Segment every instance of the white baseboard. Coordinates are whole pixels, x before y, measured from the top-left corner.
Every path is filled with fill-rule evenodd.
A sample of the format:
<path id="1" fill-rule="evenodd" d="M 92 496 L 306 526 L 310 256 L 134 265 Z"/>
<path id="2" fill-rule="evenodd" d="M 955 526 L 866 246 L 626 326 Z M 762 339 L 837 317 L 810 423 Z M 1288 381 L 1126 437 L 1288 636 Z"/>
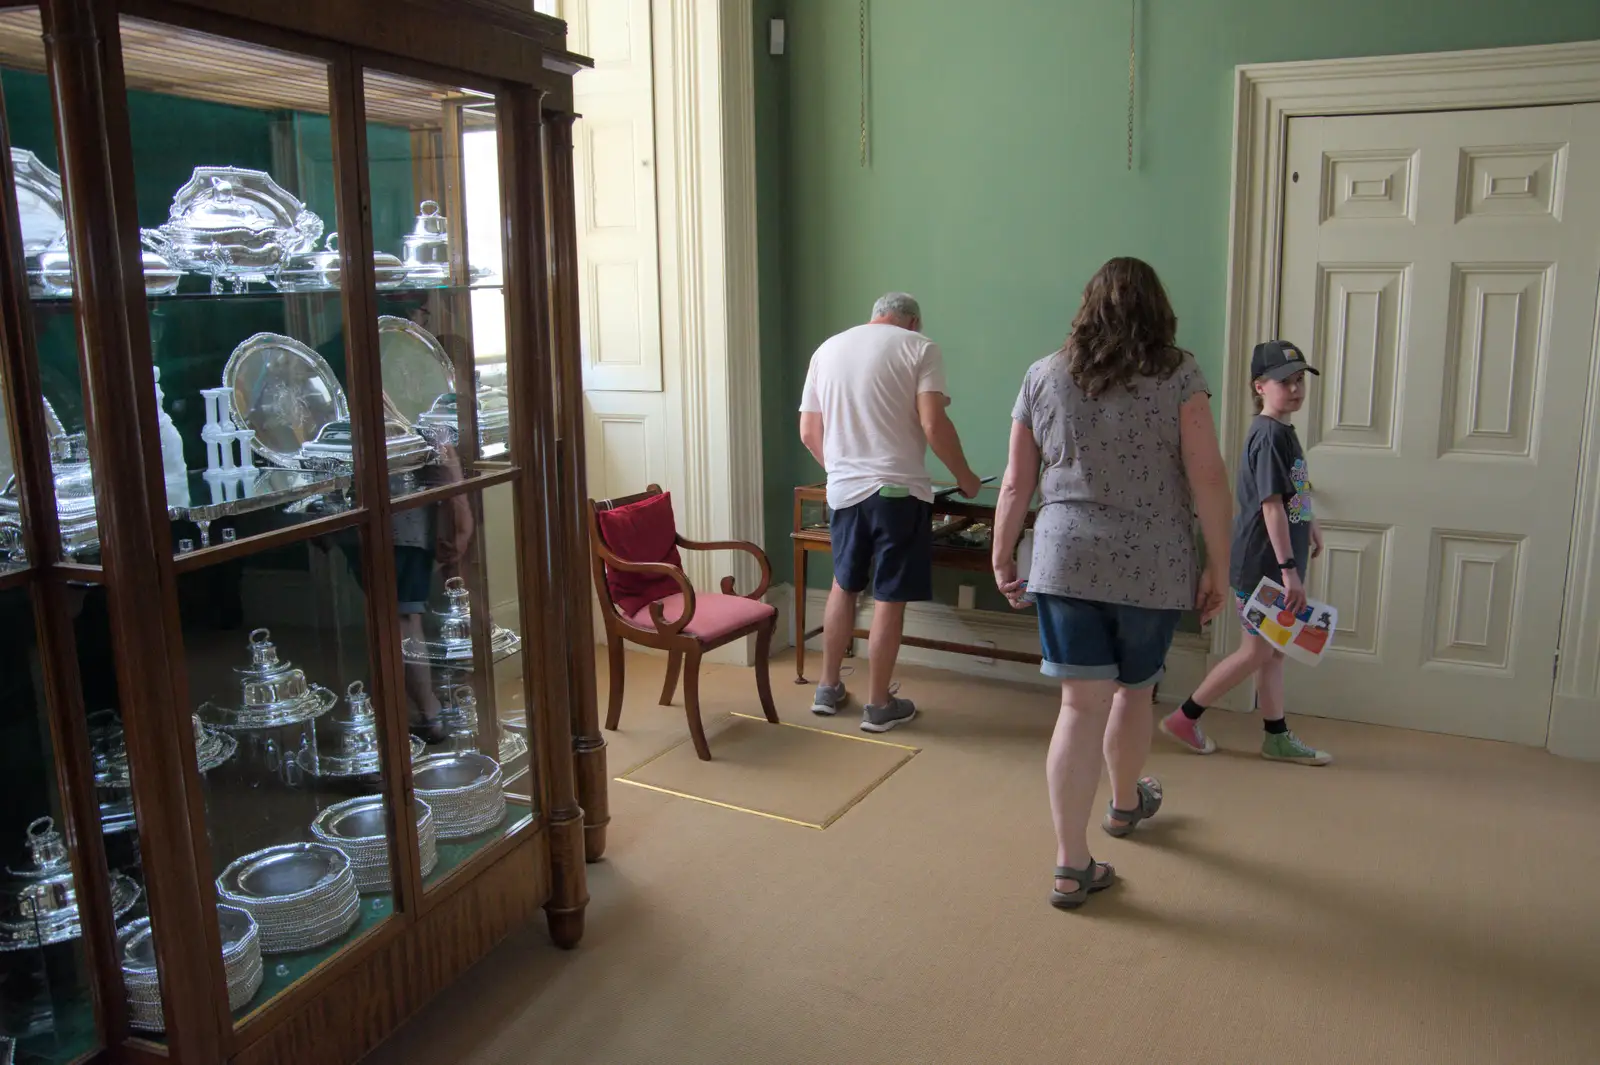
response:
<path id="1" fill-rule="evenodd" d="M 1032 612 L 1012 614 L 983 610 L 964 610 L 944 604 L 916 603 L 907 605 L 905 635 L 943 641 L 990 646 L 1002 650 L 1037 654 L 1040 646 L 1037 625 Z M 964 674 L 1025 683 L 1050 688 L 1059 682 L 1040 673 L 1037 665 L 903 645 L 898 660 Z M 1209 666 L 1210 640 L 1198 635 L 1179 633 L 1167 661 L 1167 675 L 1161 686 L 1168 700 L 1187 694 L 1204 676 Z M 785 614 L 779 632 L 789 632 L 788 646 L 793 646 L 793 587 L 788 585 L 773 589 L 767 598 Z M 810 590 L 807 599 L 808 627 L 820 625 L 827 601 L 827 591 Z M 864 599 L 858 610 L 857 626 L 864 629 L 871 627 L 872 603 Z M 820 637 L 814 637 L 806 646 L 821 656 Z"/>
<path id="2" fill-rule="evenodd" d="M 1600 761 L 1600 700 L 1559 694 L 1554 697 L 1547 747 L 1552 753 L 1560 756 L 1591 761 Z"/>

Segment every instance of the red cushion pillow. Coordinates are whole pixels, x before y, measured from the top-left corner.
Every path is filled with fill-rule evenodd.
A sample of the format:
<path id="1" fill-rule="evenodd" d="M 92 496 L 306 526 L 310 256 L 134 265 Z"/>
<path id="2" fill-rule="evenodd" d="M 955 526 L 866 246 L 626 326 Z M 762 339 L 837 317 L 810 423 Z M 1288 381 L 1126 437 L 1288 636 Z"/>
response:
<path id="1" fill-rule="evenodd" d="M 596 513 L 602 538 L 611 552 L 623 561 L 641 563 L 664 563 L 681 568 L 681 558 L 676 545 L 676 531 L 670 493 L 663 493 L 632 504 Z M 664 575 L 623 572 L 607 566 L 607 583 L 612 600 L 629 617 L 647 604 L 682 591 L 676 580 Z"/>

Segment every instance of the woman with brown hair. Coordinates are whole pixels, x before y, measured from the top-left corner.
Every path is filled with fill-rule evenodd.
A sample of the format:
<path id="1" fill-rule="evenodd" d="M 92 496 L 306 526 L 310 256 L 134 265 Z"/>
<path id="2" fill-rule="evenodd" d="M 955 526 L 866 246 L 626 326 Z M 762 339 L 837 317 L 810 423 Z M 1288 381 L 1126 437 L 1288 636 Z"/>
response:
<path id="1" fill-rule="evenodd" d="M 1091 858 L 1086 829 L 1099 780 L 1102 750 L 1113 785 L 1104 831 L 1123 837 L 1161 806 L 1161 784 L 1141 774 L 1153 733 L 1152 695 L 1183 610 L 1194 608 L 1206 622 L 1220 611 L 1228 586 L 1227 563 L 1231 502 L 1209 405 L 1209 388 L 1192 355 L 1175 345 L 1176 317 L 1154 269 L 1135 258 L 1108 261 L 1090 281 L 1064 347 L 1029 367 L 1013 411 L 1008 463 L 999 497 L 991 558 L 997 585 L 1017 609 L 1032 601 L 1038 610 L 1044 673 L 1061 681 L 1062 702 L 1045 767 L 1058 843 L 1052 905 L 1070 910 L 1117 880 L 1112 867 Z M 1029 580 L 1018 581 L 1014 553 L 1034 489 L 1040 492 Z M 1207 549 L 1203 573 L 1195 555 L 1194 526 L 1197 513 Z"/>

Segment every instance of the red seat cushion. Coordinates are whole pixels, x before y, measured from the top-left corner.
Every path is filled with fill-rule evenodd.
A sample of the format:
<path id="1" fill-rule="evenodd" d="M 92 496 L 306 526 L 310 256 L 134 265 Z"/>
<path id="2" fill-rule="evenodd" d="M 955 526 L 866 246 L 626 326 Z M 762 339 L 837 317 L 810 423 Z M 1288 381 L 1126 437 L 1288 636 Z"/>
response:
<path id="1" fill-rule="evenodd" d="M 681 568 L 681 557 L 676 545 L 676 531 L 670 493 L 662 493 L 632 504 L 597 513 L 601 536 L 609 550 L 622 561 L 640 563 L 663 563 Z M 606 575 L 608 588 L 613 602 L 625 616 L 631 616 L 649 603 L 679 592 L 678 583 L 666 575 L 630 573 L 607 567 Z"/>
<path id="2" fill-rule="evenodd" d="M 688 624 L 682 632 L 706 643 L 713 643 L 731 633 L 776 614 L 776 608 L 767 603 L 742 597 L 713 593 L 702 594 L 696 593 L 695 610 Z M 680 592 L 661 599 L 664 619 L 669 625 L 682 615 L 684 595 Z M 631 617 L 633 623 L 647 629 L 654 629 L 648 603 Z"/>

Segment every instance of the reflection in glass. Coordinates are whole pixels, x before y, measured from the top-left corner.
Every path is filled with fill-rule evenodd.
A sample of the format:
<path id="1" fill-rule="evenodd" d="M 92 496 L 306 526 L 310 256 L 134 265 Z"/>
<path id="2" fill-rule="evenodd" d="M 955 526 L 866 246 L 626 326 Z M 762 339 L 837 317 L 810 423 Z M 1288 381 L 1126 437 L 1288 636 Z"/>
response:
<path id="1" fill-rule="evenodd" d="M 64 820 L 43 688 L 43 672 L 34 624 L 34 610 L 28 589 L 0 591 L 0 862 L 4 869 L 0 882 L 0 1059 L 10 1051 L 18 1061 L 65 1062 L 92 1050 L 97 1040 L 79 912 L 79 895 L 61 833 Z M 118 877 L 116 907 L 125 915 L 131 914 L 141 895 L 137 883 L 125 876 Z"/>
<path id="2" fill-rule="evenodd" d="M 508 484 L 411 507 L 394 515 L 401 618 L 401 647 L 413 734 L 427 743 L 427 753 L 414 764 L 416 795 L 433 808 L 439 842 L 439 862 L 428 882 L 435 882 L 490 842 L 526 823 L 531 815 L 533 794 L 523 689 L 522 640 L 514 628 L 519 611 L 511 506 L 513 486 Z"/>
<path id="3" fill-rule="evenodd" d="M 511 432 L 505 368 L 505 336 L 496 108 L 493 96 L 471 89 L 428 83 L 370 70 L 366 74 L 368 166 L 373 196 L 373 233 L 376 250 L 396 250 L 409 279 L 403 286 L 379 293 L 379 352 L 384 391 L 393 420 L 437 446 L 454 446 L 465 477 L 473 477 L 509 461 Z M 422 487 L 415 480 L 400 480 L 391 486 L 399 496 Z M 390 475 L 402 473 L 391 447 Z"/>
<path id="4" fill-rule="evenodd" d="M 78 327 L 71 311 L 73 276 L 65 199 L 62 192 L 53 105 L 45 72 L 41 21 L 37 9 L 18 8 L 0 13 L 0 87 L 4 97 L 14 183 L 12 191 L 21 226 L 21 242 L 32 307 L 43 408 L 61 535 L 60 553 L 70 561 L 97 565 L 100 549 L 93 494 L 93 470 L 88 446 L 79 365 Z M 20 493 L 8 455 L 0 480 L 0 565 L 26 563 L 21 534 Z"/>
<path id="5" fill-rule="evenodd" d="M 223 736 L 236 747 L 231 760 L 205 776 L 206 813 L 222 923 L 238 925 L 239 956 L 229 963 L 230 993 L 239 1012 L 254 1010 L 393 912 L 377 712 L 372 703 L 360 532 L 350 529 L 180 575 L 178 589 L 190 689 L 199 728 Z M 343 818 L 330 834 L 328 812 L 356 800 L 369 811 L 366 819 Z M 246 997 L 243 989 L 257 979 L 251 949 L 261 955 L 259 988 Z M 250 922 L 255 928 L 254 948 L 244 944 Z M 228 906 L 244 913 L 248 923 L 229 915 Z"/>

